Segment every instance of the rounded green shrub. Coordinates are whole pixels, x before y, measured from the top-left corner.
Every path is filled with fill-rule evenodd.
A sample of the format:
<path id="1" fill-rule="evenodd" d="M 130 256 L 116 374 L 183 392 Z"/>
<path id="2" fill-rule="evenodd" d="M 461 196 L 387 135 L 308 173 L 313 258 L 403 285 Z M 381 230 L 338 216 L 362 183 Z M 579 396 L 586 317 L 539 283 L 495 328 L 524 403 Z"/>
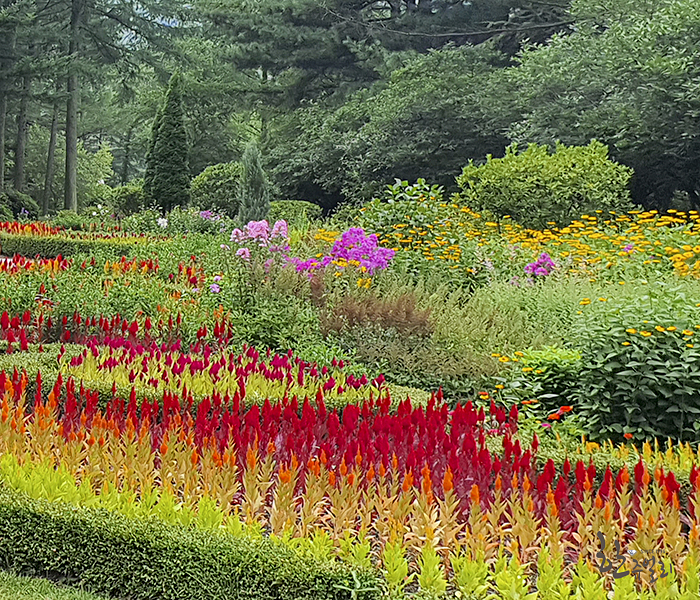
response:
<path id="1" fill-rule="evenodd" d="M 608 159 L 608 146 L 594 140 L 587 146 L 566 146 L 558 142 L 554 153 L 550 154 L 547 147 L 531 143 L 524 152 L 519 152 L 516 144 L 509 146 L 503 158 L 494 158 L 488 154 L 486 164 L 477 166 L 471 160 L 457 180 L 461 190 L 455 197 L 456 201 L 477 210 L 487 210 L 501 217 L 507 215 L 526 227 L 545 228 L 551 221 L 564 226 L 583 214 L 594 211 L 626 211 L 632 208 L 628 187 L 633 170 Z"/>
<path id="2" fill-rule="evenodd" d="M 112 189 L 109 197 L 109 201 L 116 214 L 120 216 L 127 216 L 138 212 L 144 208 L 146 201 L 144 190 L 144 183 L 143 179 L 131 181 L 124 185 Z"/>
<path id="3" fill-rule="evenodd" d="M 193 204 L 200 207 L 224 213 L 230 217 L 235 217 L 239 208 L 237 192 L 241 171 L 241 166 L 237 161 L 213 165 L 208 167 L 191 181 L 191 193 Z"/>
<path id="4" fill-rule="evenodd" d="M 299 224 L 320 219 L 322 215 L 322 208 L 319 206 L 310 202 L 299 200 L 283 200 L 281 201 L 274 201 L 270 203 L 270 210 L 268 216 L 268 221 L 272 223 L 279 220 L 284 220 L 293 225 Z"/>

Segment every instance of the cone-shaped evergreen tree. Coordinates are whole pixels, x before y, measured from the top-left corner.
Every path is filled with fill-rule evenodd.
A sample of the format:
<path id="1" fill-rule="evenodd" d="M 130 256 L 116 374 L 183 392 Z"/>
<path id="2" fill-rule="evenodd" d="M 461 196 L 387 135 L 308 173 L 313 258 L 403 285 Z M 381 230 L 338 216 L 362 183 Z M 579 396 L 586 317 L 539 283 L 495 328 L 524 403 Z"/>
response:
<path id="1" fill-rule="evenodd" d="M 269 185 L 262 166 L 260 150 L 255 142 L 251 142 L 246 148 L 242 158 L 242 172 L 239 182 L 239 207 L 238 220 L 243 224 L 253 221 L 259 221 L 266 218 L 270 210 Z"/>
<path id="2" fill-rule="evenodd" d="M 155 119 L 147 160 L 144 188 L 147 200 L 151 203 L 159 206 L 166 213 L 176 206 L 188 206 L 190 198 L 190 182 L 188 162 L 188 142 L 185 128 L 180 86 L 180 76 L 176 73 L 170 81 L 164 104 Z"/>

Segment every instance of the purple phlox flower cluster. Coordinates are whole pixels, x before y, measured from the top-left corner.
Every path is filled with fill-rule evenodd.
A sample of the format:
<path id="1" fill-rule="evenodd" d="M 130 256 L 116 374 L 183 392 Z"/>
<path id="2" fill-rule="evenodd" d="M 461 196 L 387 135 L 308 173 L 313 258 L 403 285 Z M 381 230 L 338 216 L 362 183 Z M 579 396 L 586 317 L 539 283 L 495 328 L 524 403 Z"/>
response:
<path id="1" fill-rule="evenodd" d="M 213 293 L 218 293 L 221 291 L 221 287 L 217 284 L 215 283 L 210 285 L 210 291 Z"/>
<path id="2" fill-rule="evenodd" d="M 289 258 L 290 262 L 296 265 L 298 272 L 311 271 L 327 268 L 331 263 L 342 269 L 348 265 L 355 263 L 371 275 L 377 270 L 387 269 L 389 261 L 395 256 L 395 250 L 379 247 L 377 234 L 366 235 L 362 228 L 352 228 L 344 232 L 340 239 L 335 242 L 329 254 L 319 259 L 313 258 L 303 261 L 299 258 Z"/>
<path id="3" fill-rule="evenodd" d="M 634 251 L 634 243 L 631 243 L 622 248 L 622 252 L 624 252 L 630 254 Z"/>
<path id="4" fill-rule="evenodd" d="M 210 221 L 218 221 L 221 217 L 218 215 L 209 210 L 204 210 L 206 211 L 201 211 L 199 214 L 200 218 Z"/>
<path id="5" fill-rule="evenodd" d="M 557 267 L 547 252 L 543 252 L 536 261 L 525 266 L 525 272 L 532 275 L 543 276 L 550 275 L 552 271 Z"/>

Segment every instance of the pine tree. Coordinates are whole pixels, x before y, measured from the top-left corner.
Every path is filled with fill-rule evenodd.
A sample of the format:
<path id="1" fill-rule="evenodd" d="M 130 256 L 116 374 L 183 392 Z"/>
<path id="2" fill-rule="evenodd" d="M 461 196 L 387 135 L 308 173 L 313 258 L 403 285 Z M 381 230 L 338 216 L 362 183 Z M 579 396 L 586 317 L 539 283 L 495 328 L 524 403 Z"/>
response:
<path id="1" fill-rule="evenodd" d="M 242 158 L 242 172 L 239 184 L 239 207 L 238 220 L 243 224 L 253 221 L 259 221 L 266 218 L 270 210 L 269 185 L 261 163 L 261 156 L 260 151 L 256 143 L 252 142 L 247 146 Z"/>
<path id="2" fill-rule="evenodd" d="M 151 143 L 148 153 L 144 189 L 148 201 L 161 207 L 162 212 L 167 212 L 176 206 L 188 206 L 190 198 L 190 182 L 188 162 L 188 144 L 184 121 L 179 75 L 175 74 L 171 79 L 164 104 L 154 122 Z"/>

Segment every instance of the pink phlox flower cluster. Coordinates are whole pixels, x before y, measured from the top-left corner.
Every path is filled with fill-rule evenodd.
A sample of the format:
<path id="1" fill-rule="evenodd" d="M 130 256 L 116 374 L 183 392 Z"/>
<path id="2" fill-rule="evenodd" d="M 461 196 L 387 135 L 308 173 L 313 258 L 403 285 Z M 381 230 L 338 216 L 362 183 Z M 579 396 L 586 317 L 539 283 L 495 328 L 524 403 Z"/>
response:
<path id="1" fill-rule="evenodd" d="M 251 253 L 250 248 L 242 245 L 248 242 L 257 242 L 259 246 L 265 248 L 271 252 L 276 252 L 283 253 L 289 250 L 288 239 L 288 225 L 286 221 L 282 220 L 276 221 L 272 228 L 266 220 L 249 222 L 243 230 L 238 228 L 234 229 L 231 235 L 230 240 L 241 246 L 236 252 L 236 255 L 247 261 L 251 260 Z M 270 260 L 265 263 L 267 272 L 269 270 L 268 264 L 271 265 Z M 221 247 L 228 250 L 229 246 L 223 245 Z M 278 243 L 270 243 L 275 239 Z"/>
<path id="2" fill-rule="evenodd" d="M 244 231 L 238 228 L 234 229 L 231 235 L 231 241 L 238 243 L 243 243 L 247 241 L 257 241 L 261 247 L 270 247 L 270 240 L 275 239 L 279 239 L 285 241 L 288 237 L 288 225 L 286 221 L 282 220 L 276 221 L 271 230 L 269 223 L 265 220 L 260 221 L 251 221 L 245 226 Z M 273 247 L 280 250 L 284 245 Z"/>
<path id="3" fill-rule="evenodd" d="M 524 269 L 526 273 L 539 276 L 548 276 L 557 267 L 547 252 L 543 252 L 535 262 L 527 264 Z"/>

